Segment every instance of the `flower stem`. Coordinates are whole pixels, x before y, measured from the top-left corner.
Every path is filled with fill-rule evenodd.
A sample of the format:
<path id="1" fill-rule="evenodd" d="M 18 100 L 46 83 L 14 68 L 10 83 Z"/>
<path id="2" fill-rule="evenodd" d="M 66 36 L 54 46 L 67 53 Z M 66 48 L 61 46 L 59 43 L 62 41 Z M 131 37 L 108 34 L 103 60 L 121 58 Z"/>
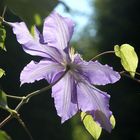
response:
<path id="1" fill-rule="evenodd" d="M 106 51 L 104 52 L 103 52 L 97 55 L 90 60 L 91 61 L 92 61 L 103 55 L 108 54 L 114 54 L 116 52 L 114 51 Z"/>

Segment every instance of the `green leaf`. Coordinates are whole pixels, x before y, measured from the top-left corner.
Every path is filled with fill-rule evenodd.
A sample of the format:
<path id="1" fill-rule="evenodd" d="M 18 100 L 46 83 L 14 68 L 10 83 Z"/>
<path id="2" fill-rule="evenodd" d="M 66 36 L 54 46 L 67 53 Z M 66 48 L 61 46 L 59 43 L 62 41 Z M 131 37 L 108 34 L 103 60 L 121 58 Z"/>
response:
<path id="1" fill-rule="evenodd" d="M 4 131 L 0 130 L 0 140 L 11 140 L 10 136 Z"/>
<path id="2" fill-rule="evenodd" d="M 6 93 L 4 93 L 1 89 L 0 91 L 0 108 L 2 108 L 8 110 L 9 108 L 7 104 L 7 98 Z"/>
<path id="3" fill-rule="evenodd" d="M 4 70 L 0 68 L 0 79 L 4 74 L 5 76 L 5 71 Z"/>
<path id="4" fill-rule="evenodd" d="M 129 72 L 132 77 L 136 76 L 135 75 L 136 69 L 138 65 L 138 58 L 136 53 L 134 49 L 131 45 L 127 44 L 124 44 L 119 47 L 118 45 L 116 45 L 114 47 L 115 55 L 121 58 L 121 63 L 125 70 Z"/>
<path id="5" fill-rule="evenodd" d="M 102 129 L 99 125 L 99 124 L 95 122 L 92 116 L 84 112 L 81 112 L 81 118 L 85 127 L 90 134 L 92 135 L 95 140 L 98 140 L 99 136 L 100 137 Z"/>
<path id="6" fill-rule="evenodd" d="M 58 3 L 58 0 L 5 0 L 8 7 L 18 16 L 24 21 L 26 22 L 26 23 L 30 30 L 32 26 L 36 24 L 37 25 L 41 25 L 42 21 L 45 17 L 49 15 L 49 14 L 55 7 Z"/>
<path id="7" fill-rule="evenodd" d="M 114 128 L 116 124 L 115 117 L 112 115 L 110 118 L 110 123 L 112 124 L 112 128 Z"/>
<path id="8" fill-rule="evenodd" d="M 4 46 L 6 35 L 6 30 L 3 28 L 5 27 L 0 24 L 0 48 L 6 51 L 5 44 Z"/>

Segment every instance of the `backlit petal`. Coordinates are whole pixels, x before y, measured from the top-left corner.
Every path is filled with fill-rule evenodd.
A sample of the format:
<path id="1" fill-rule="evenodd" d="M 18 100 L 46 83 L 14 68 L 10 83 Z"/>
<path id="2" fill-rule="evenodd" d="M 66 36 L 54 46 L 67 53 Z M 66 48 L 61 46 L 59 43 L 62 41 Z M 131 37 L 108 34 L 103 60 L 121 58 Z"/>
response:
<path id="1" fill-rule="evenodd" d="M 86 62 L 84 61 L 80 63 L 80 67 L 84 76 L 86 76 L 89 80 L 91 84 L 100 85 L 105 85 L 110 83 L 114 83 L 120 79 L 120 77 L 119 73 L 113 70 L 112 67 L 111 67 L 107 65 L 103 65 L 96 61 L 97 62 L 91 62 L 93 61 Z"/>
<path id="2" fill-rule="evenodd" d="M 82 83 L 78 83 L 77 88 L 77 93 L 78 105 L 81 110 L 85 112 L 92 112 L 92 114 L 96 122 L 97 121 L 101 126 L 101 127 L 105 129 L 110 132 L 112 128 L 112 127 L 109 120 L 110 120 L 111 112 L 109 109 L 109 100 L 110 96 L 104 92 L 103 92 L 99 90 L 93 86 L 86 82 L 85 83 L 81 82 Z"/>
<path id="3" fill-rule="evenodd" d="M 70 118 L 78 111 L 77 104 L 76 90 L 74 89 L 76 88 L 75 85 L 73 77 L 68 73 L 57 83 L 57 84 L 52 87 L 52 96 L 54 99 L 56 110 L 57 110 L 57 114 L 61 117 L 61 121 L 62 123 Z"/>
<path id="4" fill-rule="evenodd" d="M 26 83 L 33 83 L 35 81 L 42 80 L 40 79 L 45 79 L 49 82 L 51 83 L 52 80 L 56 74 L 64 70 L 64 68 L 59 64 L 54 62 L 43 60 L 42 59 L 39 63 L 32 61 L 25 67 L 24 68 L 21 73 L 20 76 L 20 78 L 21 84 Z"/>
<path id="5" fill-rule="evenodd" d="M 65 18 L 61 16 L 55 12 L 52 12 L 45 20 L 44 24 L 43 33 L 44 41 L 48 43 L 49 46 L 52 46 L 57 48 L 58 49 L 63 50 L 67 47 L 73 33 L 74 25 L 73 21 L 71 19 L 67 18 Z"/>
<path id="6" fill-rule="evenodd" d="M 41 43 L 43 39 L 43 38 L 40 33 L 37 29 L 36 26 L 34 32 L 34 37 L 31 35 L 25 23 L 23 22 L 19 22 L 21 23 L 15 22 L 17 23 L 8 23 L 13 27 L 13 31 L 17 38 L 17 40 L 22 46 L 25 52 L 30 54 L 32 55 L 41 56 L 46 58 L 50 58 L 54 60 L 55 61 L 60 61 L 58 62 L 62 61 L 62 57 L 59 51 L 55 48 L 54 47 L 50 47 L 46 44 L 41 44 Z"/>

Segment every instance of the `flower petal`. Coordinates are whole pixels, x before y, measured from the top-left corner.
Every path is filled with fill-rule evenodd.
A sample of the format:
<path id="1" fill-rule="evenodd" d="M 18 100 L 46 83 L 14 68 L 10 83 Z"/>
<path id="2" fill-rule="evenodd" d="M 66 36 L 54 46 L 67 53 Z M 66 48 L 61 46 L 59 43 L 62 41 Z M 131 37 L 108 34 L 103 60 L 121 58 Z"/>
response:
<path id="1" fill-rule="evenodd" d="M 64 70 L 64 69 L 60 64 L 50 61 L 45 60 L 41 60 L 39 63 L 32 61 L 24 68 L 20 75 L 20 78 L 21 84 L 26 83 L 32 83 L 36 80 L 39 81 L 37 80 L 46 79 L 50 84 L 56 74 Z"/>
<path id="2" fill-rule="evenodd" d="M 91 84 L 100 85 L 105 85 L 110 83 L 114 83 L 120 79 L 120 77 L 119 73 L 113 70 L 112 67 L 107 66 L 109 65 L 103 65 L 96 61 L 96 62 L 91 61 L 87 62 L 83 61 L 80 64 L 80 66 L 83 72 L 83 75 L 86 76 L 89 80 Z"/>
<path id="3" fill-rule="evenodd" d="M 78 107 L 84 112 L 91 112 L 94 118 L 94 120 L 98 122 L 101 126 L 103 128 L 110 132 L 112 128 L 112 126 L 109 120 L 110 120 L 111 112 L 109 109 L 109 100 L 110 96 L 104 92 L 103 92 L 99 90 L 93 86 L 86 82 L 85 83 L 81 82 L 82 83 L 78 83 L 77 87 L 77 91 Z"/>
<path id="4" fill-rule="evenodd" d="M 15 22 L 17 23 L 8 23 L 13 27 L 13 31 L 17 38 L 17 40 L 20 44 L 24 45 L 23 49 L 26 50 L 24 51 L 32 55 L 36 55 L 44 57 L 46 56 L 46 53 L 44 49 L 42 49 L 44 48 L 40 46 L 39 41 L 38 35 L 36 31 L 35 33 L 37 34 L 35 36 L 37 37 L 33 38 L 33 37 L 28 30 L 28 29 L 25 23 L 23 22 L 19 22 L 21 23 Z"/>
<path id="5" fill-rule="evenodd" d="M 59 62 L 57 61 L 61 62 L 62 61 L 62 57 L 60 53 L 56 48 L 52 47 L 50 47 L 46 44 L 40 44 L 43 43 L 43 38 L 39 31 L 38 31 L 36 27 L 34 29 L 34 37 L 32 36 L 28 30 L 28 29 L 25 23 L 23 22 L 19 22 L 21 23 L 15 22 L 17 23 L 8 23 L 13 27 L 13 31 L 17 38 L 17 40 L 22 46 L 25 52 L 29 54 L 43 57 L 48 58 L 54 59 L 52 60 Z"/>
<path id="6" fill-rule="evenodd" d="M 44 41 L 48 43 L 49 46 L 52 46 L 57 48 L 58 49 L 63 50 L 67 47 L 73 33 L 74 25 L 73 21 L 68 18 L 65 18 L 61 16 L 57 13 L 56 12 L 52 12 L 45 20 L 44 24 L 43 33 Z"/>
<path id="7" fill-rule="evenodd" d="M 77 105 L 76 89 L 74 80 L 72 76 L 68 73 L 57 83 L 57 84 L 52 87 L 52 96 L 54 99 L 55 105 L 57 112 L 57 114 L 61 117 L 61 121 L 62 123 L 70 118 L 74 115 L 75 115 L 78 110 Z"/>

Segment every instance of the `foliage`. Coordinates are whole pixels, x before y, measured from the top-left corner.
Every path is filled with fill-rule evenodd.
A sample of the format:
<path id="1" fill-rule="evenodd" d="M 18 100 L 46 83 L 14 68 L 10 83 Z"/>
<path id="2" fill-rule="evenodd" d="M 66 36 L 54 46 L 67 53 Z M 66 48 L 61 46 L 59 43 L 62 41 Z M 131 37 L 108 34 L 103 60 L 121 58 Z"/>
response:
<path id="1" fill-rule="evenodd" d="M 0 79 L 4 74 L 5 76 L 5 71 L 4 70 L 0 68 Z"/>
<path id="2" fill-rule="evenodd" d="M 27 0 L 6 0 L 6 3 L 9 8 L 18 16 L 23 20 L 25 21 L 30 30 L 31 30 L 31 28 L 34 24 L 41 25 L 42 21 L 54 8 L 57 5 L 58 1 L 56 0 Z M 26 11 L 25 9 L 26 7 Z"/>
<path id="3" fill-rule="evenodd" d="M 110 119 L 111 125 L 112 123 L 112 128 L 115 128 L 116 122 L 114 115 L 111 115 Z"/>
<path id="4" fill-rule="evenodd" d="M 1 90 L 0 91 L 0 108 L 7 109 L 8 109 L 7 100 L 6 94 Z"/>
<path id="5" fill-rule="evenodd" d="M 94 11 L 90 18 L 90 22 L 86 29 L 90 26 L 91 27 L 87 32 L 91 32 L 91 29 L 97 31 L 93 37 L 88 33 L 84 32 L 82 37 L 78 40 L 83 40 L 85 35 L 90 41 L 89 48 L 88 51 L 86 45 L 84 45 L 82 51 L 84 52 L 86 51 L 88 55 L 92 58 L 91 51 L 93 54 L 95 49 L 98 50 L 97 54 L 104 51 L 113 50 L 115 44 L 122 44 L 127 43 L 132 45 L 137 53 L 138 57 L 140 54 L 139 40 L 140 36 L 140 28 L 138 27 L 140 24 L 140 17 L 139 13 L 140 5 L 140 0 L 116 0 L 118 1 L 110 0 L 92 0 L 91 4 L 92 4 Z M 139 129 L 140 119 L 139 121 L 140 116 L 139 111 L 140 107 L 139 100 L 139 76 L 135 75 L 136 80 L 138 77 L 138 82 L 132 81 L 133 77 L 129 78 L 129 73 L 126 78 L 122 73 L 122 78 L 120 82 L 116 86 L 118 87 L 106 87 L 110 90 L 111 98 L 111 107 L 117 121 L 117 127 L 113 131 L 113 135 L 107 135 L 103 133 L 101 139 L 117 139 L 121 140 L 128 139 L 139 139 Z M 113 66 L 116 70 L 120 71 L 124 71 L 119 60 L 111 54 L 109 54 L 99 58 L 102 63 L 106 63 Z M 140 67 L 139 63 L 137 70 L 139 71 Z"/>
<path id="6" fill-rule="evenodd" d="M 127 44 L 124 44 L 119 47 L 118 45 L 113 46 L 115 47 L 114 48 L 116 56 L 120 57 L 122 66 L 123 66 L 126 71 L 130 72 L 131 76 L 134 77 L 135 75 L 136 69 L 138 65 L 138 57 L 134 49 L 131 45 Z"/>
<path id="7" fill-rule="evenodd" d="M 83 112 L 81 112 L 81 120 L 82 120 L 84 125 L 88 132 L 92 135 L 95 140 L 98 140 L 101 134 L 102 130 L 101 126 L 96 122 L 90 114 Z M 111 115 L 110 119 L 111 125 L 112 123 L 112 128 L 114 128 L 116 123 L 115 119 L 113 115 Z"/>
<path id="8" fill-rule="evenodd" d="M 4 43 L 5 41 L 6 35 L 6 31 L 4 27 L 4 25 L 3 27 L 0 23 L 0 48 L 4 50 L 6 50 Z"/>
<path id="9" fill-rule="evenodd" d="M 0 140 L 11 140 L 10 136 L 4 131 L 0 130 Z"/>
<path id="10" fill-rule="evenodd" d="M 95 122 L 92 116 L 84 112 L 82 112 L 81 115 L 81 120 L 82 120 L 84 125 L 88 132 L 92 135 L 95 140 L 98 140 L 99 136 L 100 137 L 102 130 L 102 129 L 97 122 Z"/>
<path id="11" fill-rule="evenodd" d="M 5 3 L 12 12 L 19 17 L 24 21 L 25 21 L 32 34 L 35 35 L 35 33 L 32 27 L 36 24 L 37 25 L 41 25 L 44 18 L 54 9 L 58 2 L 57 0 L 39 0 L 36 1 L 32 0 L 5 0 Z M 115 38 L 119 37 L 117 35 L 118 29 L 115 29 L 115 32 L 112 36 L 112 30 L 110 24 L 109 25 L 107 21 L 109 17 L 110 18 L 114 21 L 116 25 L 120 25 L 122 23 L 119 21 L 115 21 L 119 19 L 114 17 L 115 12 L 114 14 L 112 11 L 118 4 L 114 5 L 114 3 L 110 1 L 112 0 L 107 1 L 95 0 L 97 10 L 98 8 L 98 13 L 96 19 L 97 24 L 98 24 L 96 37 L 95 37 L 97 41 L 96 42 L 97 46 L 101 47 L 102 46 L 106 46 L 104 47 L 105 49 L 108 45 L 113 46 L 111 41 L 111 43 L 110 43 L 106 40 L 111 38 L 111 40 L 116 39 L 113 43 L 119 41 L 121 41 Z M 124 44 L 119 47 L 117 44 L 114 48 L 116 56 L 120 58 L 121 59 L 121 63 L 124 68 L 127 72 L 130 72 L 131 78 L 135 79 L 134 78 L 138 64 L 138 57 L 134 49 L 131 45 L 127 44 Z M 11 98 L 17 99 L 21 102 L 16 106 L 15 110 L 10 110 L 7 104 L 7 96 L 5 92 L 1 90 L 0 91 L 0 107 L 7 110 L 9 109 L 10 115 L 14 118 L 18 119 L 23 127 L 31 138 L 32 138 L 28 129 L 20 118 L 18 112 L 21 106 L 22 106 L 30 101 L 29 99 L 35 95 L 41 94 L 37 92 L 40 90 L 38 90 L 30 93 L 26 96 L 20 97 L 22 96 L 11 96 Z M 81 119 L 84 125 L 88 132 L 92 135 L 94 139 L 98 140 L 101 134 L 102 130 L 102 129 L 98 123 L 94 121 L 94 118 L 90 115 L 88 113 L 82 112 L 81 115 Z M 0 25 L 0 48 L 4 50 L 5 50 L 5 46 L 6 32 L 5 28 L 6 27 L 1 24 Z M 0 131 L 0 140 L 11 140 L 11 139 L 4 131 Z M 93 45 L 90 41 L 93 41 L 95 44 L 95 39 L 88 40 L 88 36 L 85 34 L 86 37 L 84 41 L 85 42 L 84 46 L 87 45 L 87 42 L 90 42 L 89 45 Z M 116 124 L 116 122 L 114 116 L 112 115 L 110 119 L 111 125 L 112 123 L 112 128 L 114 128 Z M 0 69 L 0 78 L 5 74 L 4 70 Z M 88 58 L 89 53 L 90 51 L 90 55 L 94 53 L 91 50 L 86 50 L 87 56 Z M 54 85 L 50 85 L 46 88 L 43 88 L 42 92 L 47 90 L 53 86 Z M 32 116 L 37 118 L 37 115 L 40 119 L 40 113 L 34 113 L 36 114 Z M 43 116 L 45 119 L 49 117 L 50 111 L 48 114 Z M 38 124 L 42 127 L 45 123 L 38 122 Z M 77 126 L 79 132 L 83 131 L 79 125 L 78 128 Z M 49 124 L 51 120 L 49 120 L 47 125 L 51 128 L 52 124 L 50 126 Z M 56 126 L 55 121 L 50 117 L 55 126 Z M 3 20 L 3 24 L 8 23 Z M 122 22 L 125 26 L 126 21 Z M 43 103 L 41 98 L 40 102 Z M 121 34 L 119 38 L 122 38 Z M 113 9 L 108 9 L 111 7 Z M 46 96 L 44 100 L 46 101 Z M 122 9 L 119 11 L 122 12 Z M 120 18 L 121 20 L 124 18 Z M 89 47 L 90 49 L 93 47 Z M 45 128 L 45 132 L 46 134 L 46 130 Z M 130 1 L 129 4 L 131 3 Z M 108 27 L 106 28 L 103 27 Z M 128 38 L 127 41 L 129 40 Z M 10 71 L 11 73 L 11 68 Z M 38 101 L 39 97 L 37 100 Z"/>

